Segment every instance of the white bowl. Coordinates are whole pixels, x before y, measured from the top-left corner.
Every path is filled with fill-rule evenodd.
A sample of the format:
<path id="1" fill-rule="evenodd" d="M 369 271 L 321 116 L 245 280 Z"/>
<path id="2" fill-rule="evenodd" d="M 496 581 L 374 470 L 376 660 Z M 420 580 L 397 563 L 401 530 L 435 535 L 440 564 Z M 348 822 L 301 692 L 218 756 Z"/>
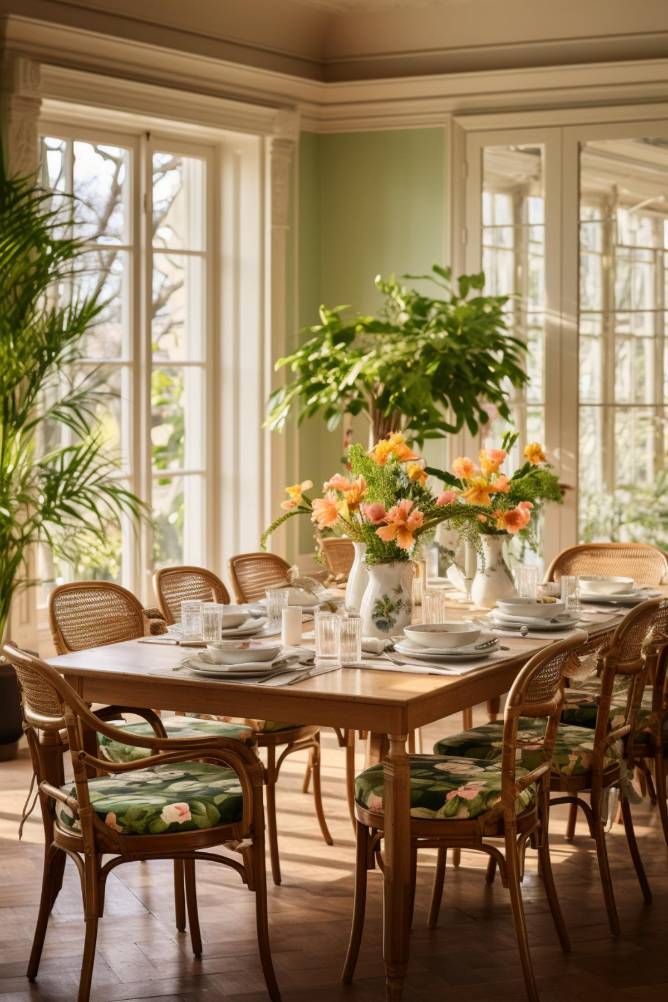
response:
<path id="1" fill-rule="evenodd" d="M 499 611 L 506 615 L 517 617 L 526 616 L 533 618 L 540 618 L 551 619 L 565 612 L 565 603 L 561 601 L 542 603 L 530 599 L 516 598 L 497 602 L 497 607 Z"/>
<path id="2" fill-rule="evenodd" d="M 249 612 L 236 605 L 225 605 L 223 608 L 223 621 L 222 625 L 224 629 L 238 627 L 249 618 Z"/>
<path id="3" fill-rule="evenodd" d="M 469 620 L 453 621 L 435 624 L 427 624 L 405 627 L 404 634 L 410 640 L 425 647 L 441 649 L 445 649 L 467 645 L 475 642 L 482 632 L 481 626 Z"/>
<path id="4" fill-rule="evenodd" d="M 634 579 L 630 577 L 620 576 L 581 576 L 579 579 L 581 588 L 583 592 L 591 594 L 615 594 L 629 592 L 633 590 L 634 584 Z"/>
<path id="5" fill-rule="evenodd" d="M 281 650 L 280 644 L 263 645 L 249 640 L 231 640 L 227 641 L 220 641 L 207 644 L 207 657 L 212 663 L 228 665 L 270 661 L 277 657 Z"/>

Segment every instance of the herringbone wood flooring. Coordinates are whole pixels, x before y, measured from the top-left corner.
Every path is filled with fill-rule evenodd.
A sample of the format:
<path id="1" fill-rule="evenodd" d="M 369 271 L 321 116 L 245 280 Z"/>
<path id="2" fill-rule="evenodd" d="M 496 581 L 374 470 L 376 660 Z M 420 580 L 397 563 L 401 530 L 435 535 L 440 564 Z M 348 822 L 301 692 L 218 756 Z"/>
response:
<path id="1" fill-rule="evenodd" d="M 616 943 L 609 937 L 593 851 L 583 829 L 572 847 L 563 840 L 564 813 L 554 811 L 553 856 L 557 885 L 575 949 L 567 959 L 560 953 L 534 862 L 530 859 L 524 890 L 533 955 L 543 1002 L 661 1002 L 668 1000 L 668 859 L 655 812 L 644 804 L 634 808 L 639 839 L 655 899 L 652 907 L 644 907 L 629 860 L 621 826 L 608 837 L 623 933 Z M 105 918 L 101 924 L 93 989 L 94 1002 L 146 1001 L 169 1002 L 265 1002 L 256 950 L 252 897 L 233 874 L 205 864 L 200 867 L 198 885 L 204 952 L 201 962 L 193 960 L 187 936 L 176 933 L 173 921 L 171 863 L 122 866 L 109 880 Z M 330 849 L 321 841 L 310 798 L 300 792 L 303 767 L 298 757 L 288 761 L 281 777 L 279 803 L 283 886 L 268 889 L 274 961 L 285 1002 L 382 1002 L 384 995 L 381 949 L 381 878 L 372 873 L 366 931 L 355 984 L 345 989 L 338 981 L 349 932 L 354 846 L 344 800 L 342 754 L 326 731 L 324 737 L 324 802 L 335 843 Z M 427 851 L 421 857 L 410 969 L 405 995 L 407 1002 L 466 999 L 470 1002 L 523 1002 L 524 994 L 506 894 L 499 882 L 489 889 L 483 881 L 485 858 L 465 852 L 460 870 L 448 869 L 440 927 L 430 932 L 425 925 L 435 854 Z M 16 829 L 30 778 L 30 763 L 24 750 L 16 763 L 0 764 L 0 1002 L 70 1002 L 75 999 L 83 940 L 78 880 L 71 863 L 51 921 L 38 982 L 30 987 L 24 975 L 38 902 L 41 864 L 41 823 L 34 814 L 19 844 Z M 426 730 L 426 749 L 447 730 L 459 729 L 458 718 Z"/>

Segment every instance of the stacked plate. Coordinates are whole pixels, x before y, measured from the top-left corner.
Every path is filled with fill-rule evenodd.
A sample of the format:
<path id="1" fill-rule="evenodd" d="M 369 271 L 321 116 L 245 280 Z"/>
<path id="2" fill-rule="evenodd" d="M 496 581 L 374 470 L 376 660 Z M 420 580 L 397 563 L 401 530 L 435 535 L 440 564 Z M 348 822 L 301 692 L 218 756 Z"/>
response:
<path id="1" fill-rule="evenodd" d="M 182 665 L 201 675 L 233 680 L 248 679 L 260 680 L 281 671 L 292 672 L 298 667 L 305 653 L 295 649 L 282 648 L 280 644 L 256 641 L 239 641 L 218 642 L 208 645 L 206 650 L 187 658 Z"/>
<path id="2" fill-rule="evenodd" d="M 566 611 L 564 603 L 557 601 L 546 603 L 525 599 L 518 598 L 511 600 L 498 602 L 496 607 L 490 613 L 488 619 L 489 625 L 506 630 L 514 630 L 521 631 L 524 626 L 532 631 L 549 632 L 574 629 L 578 622 L 578 616 Z"/>
<path id="3" fill-rule="evenodd" d="M 266 617 L 258 618 L 249 616 L 238 626 L 223 628 L 220 636 L 224 639 L 240 639 L 255 636 L 263 632 L 268 623 Z M 168 635 L 178 640 L 182 639 L 182 625 L 177 623 L 167 628 Z"/>
<path id="4" fill-rule="evenodd" d="M 633 579 L 629 577 L 615 576 L 580 576 L 580 597 L 583 602 L 621 606 L 634 606 L 650 598 L 660 595 L 659 591 L 648 588 L 636 587 Z"/>
<path id="5" fill-rule="evenodd" d="M 430 624 L 405 628 L 403 638 L 395 642 L 394 649 L 398 655 L 409 658 L 411 662 L 423 662 L 427 664 L 444 664 L 483 658 L 493 653 L 499 647 L 499 641 L 489 633 L 485 633 L 478 624 L 468 620 L 437 624 Z"/>

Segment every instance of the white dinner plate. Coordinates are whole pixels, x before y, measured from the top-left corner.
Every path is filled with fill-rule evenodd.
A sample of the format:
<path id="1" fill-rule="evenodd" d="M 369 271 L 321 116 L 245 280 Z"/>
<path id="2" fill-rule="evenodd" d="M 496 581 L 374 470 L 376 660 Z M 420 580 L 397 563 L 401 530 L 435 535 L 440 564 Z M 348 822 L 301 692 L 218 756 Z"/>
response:
<path id="1" fill-rule="evenodd" d="M 604 604 L 631 606 L 639 604 L 647 599 L 659 596 L 662 592 L 652 589 L 633 589 L 632 591 L 620 593 L 610 593 L 606 594 L 596 593 L 588 593 L 581 590 L 580 597 L 582 602 Z"/>
<path id="2" fill-rule="evenodd" d="M 523 626 L 527 626 L 533 631 L 540 630 L 544 631 L 565 630 L 574 628 L 579 621 L 578 616 L 573 616 L 566 618 L 559 616 L 555 622 L 542 618 L 524 617 L 517 617 L 505 615 L 497 610 L 493 610 L 490 614 L 490 621 L 495 625 L 499 627 L 515 628 L 518 629 Z"/>
<path id="3" fill-rule="evenodd" d="M 494 649 L 498 644 L 498 638 L 494 637 L 491 633 L 483 632 L 478 637 L 475 642 L 454 648 L 438 648 L 428 647 L 420 644 L 407 638 L 403 638 L 395 642 L 395 649 L 401 653 L 412 654 L 419 654 L 423 656 L 437 657 L 444 654 L 449 655 L 468 655 L 481 653 L 476 649 L 480 644 L 494 641 L 493 646 L 488 649 Z"/>
<path id="4" fill-rule="evenodd" d="M 204 661 L 198 656 L 193 656 L 185 662 L 186 667 L 200 674 L 210 676 L 241 679 L 242 678 L 260 678 L 277 671 L 276 662 L 255 662 L 231 666 L 211 664 Z M 285 665 L 285 670 L 289 672 L 298 670 L 299 664 L 295 661 Z M 279 657 L 278 662 L 284 659 Z"/>
<path id="5" fill-rule="evenodd" d="M 221 631 L 221 639 L 236 639 L 253 636 L 263 630 L 267 623 L 266 618 L 258 619 L 251 618 L 240 626 L 226 628 Z"/>
<path id="6" fill-rule="evenodd" d="M 477 651 L 473 645 L 469 645 L 465 648 L 439 650 L 432 653 L 427 649 L 407 641 L 395 643 L 395 652 L 412 660 L 419 660 L 434 664 L 441 662 L 467 660 L 483 658 L 495 652 L 498 647 L 498 641 L 494 644 Z"/>

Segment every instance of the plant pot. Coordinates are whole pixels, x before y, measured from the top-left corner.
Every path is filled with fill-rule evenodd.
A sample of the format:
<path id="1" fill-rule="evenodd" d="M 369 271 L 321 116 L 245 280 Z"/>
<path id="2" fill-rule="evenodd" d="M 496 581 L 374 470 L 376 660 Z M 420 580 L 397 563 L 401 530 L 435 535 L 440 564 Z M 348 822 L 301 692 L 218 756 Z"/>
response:
<path id="1" fill-rule="evenodd" d="M 482 556 L 478 556 L 478 564 L 471 591 L 471 597 L 476 606 L 490 608 L 495 606 L 497 601 L 512 598 L 517 594 L 511 572 L 505 561 L 503 551 L 505 536 L 481 536 Z"/>
<path id="2" fill-rule="evenodd" d="M 363 598 L 360 611 L 363 635 L 377 637 L 385 639 L 394 634 L 402 632 L 403 627 L 410 624 L 412 611 L 412 586 L 414 575 L 414 565 L 407 561 L 399 561 L 391 563 L 368 565 L 369 580 Z"/>
<path id="3" fill-rule="evenodd" d="M 348 578 L 345 594 L 345 609 L 359 614 L 363 598 L 369 579 L 368 569 L 365 562 L 366 548 L 366 543 L 358 542 L 353 542 L 355 557 Z"/>
<path id="4" fill-rule="evenodd" d="M 0 663 L 0 761 L 6 761 L 16 757 L 18 750 L 18 741 L 22 734 L 22 723 L 18 685 L 14 669 L 9 665 Z"/>

